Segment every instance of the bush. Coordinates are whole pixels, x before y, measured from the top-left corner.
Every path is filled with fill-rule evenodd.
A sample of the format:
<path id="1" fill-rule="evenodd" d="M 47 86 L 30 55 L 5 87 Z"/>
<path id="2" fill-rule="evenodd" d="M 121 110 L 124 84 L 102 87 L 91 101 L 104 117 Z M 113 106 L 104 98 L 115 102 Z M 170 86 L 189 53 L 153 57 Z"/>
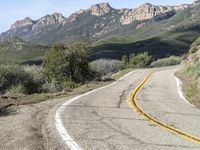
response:
<path id="1" fill-rule="evenodd" d="M 18 87 L 18 86 L 22 87 L 23 91 L 23 93 L 28 94 L 36 93 L 40 91 L 39 84 L 35 81 L 31 75 L 32 74 L 27 73 L 23 67 L 18 65 L 8 64 L 4 65 L 0 65 L 0 92 L 3 93 L 4 93 L 8 90 L 15 88 L 13 87 Z"/>
<path id="2" fill-rule="evenodd" d="M 150 64 L 152 60 L 152 56 L 150 56 L 146 51 L 145 53 L 141 53 L 136 55 L 135 54 L 131 54 L 129 58 L 130 64 L 131 67 L 135 67 L 140 68 L 146 67 Z"/>
<path id="3" fill-rule="evenodd" d="M 122 61 L 125 69 L 126 68 L 132 67 L 135 68 L 141 68 L 149 66 L 149 65 L 152 61 L 152 56 L 150 55 L 146 52 L 142 53 L 140 53 L 136 55 L 134 53 L 129 56 L 126 56 L 126 55 L 122 57 Z"/>
<path id="4" fill-rule="evenodd" d="M 114 73 L 118 72 L 122 67 L 121 61 L 117 60 L 105 59 L 98 59 L 100 60 L 96 60 L 90 63 L 90 66 L 91 70 L 95 72 L 101 76 L 112 75 Z"/>
<path id="5" fill-rule="evenodd" d="M 80 86 L 81 85 L 71 81 L 65 81 L 63 84 L 65 88 L 69 88 L 72 89 L 76 88 Z"/>
<path id="6" fill-rule="evenodd" d="M 4 95 L 7 97 L 11 97 L 16 98 L 25 94 L 22 93 L 25 93 L 25 89 L 23 85 L 19 84 L 20 85 L 13 86 L 9 89 L 8 89 Z"/>
<path id="7" fill-rule="evenodd" d="M 194 53 L 199 49 L 200 43 L 200 36 L 192 45 L 190 51 L 189 52 L 190 54 Z"/>
<path id="8" fill-rule="evenodd" d="M 44 65 L 43 63 L 44 68 L 44 72 L 47 77 L 49 82 L 51 82 L 55 80 L 58 84 L 62 84 L 65 81 L 70 81 L 78 83 L 83 83 L 88 80 L 91 76 L 90 75 L 89 63 L 88 56 L 86 52 L 86 46 L 82 43 L 75 43 L 66 47 L 62 44 L 58 44 L 53 47 L 47 54 L 44 60 Z"/>
<path id="9" fill-rule="evenodd" d="M 192 66 L 189 66 L 187 69 L 188 72 L 192 75 L 194 75 L 199 78 L 200 76 L 200 61 L 198 62 Z"/>
<path id="10" fill-rule="evenodd" d="M 160 67 L 169 66 L 176 65 L 180 64 L 182 59 L 180 58 L 182 57 L 171 56 L 170 57 L 156 60 L 157 61 L 152 62 L 150 66 L 153 67 Z"/>
<path id="11" fill-rule="evenodd" d="M 36 90 L 39 92 L 43 91 L 43 84 L 46 82 L 45 79 L 43 72 L 44 71 L 42 67 L 43 66 L 30 65 L 32 66 L 26 65 L 28 66 L 24 66 L 24 69 L 26 73 L 30 76 L 31 80 L 33 80 L 33 82 L 37 85 L 33 85 L 35 86 L 39 89 Z"/>

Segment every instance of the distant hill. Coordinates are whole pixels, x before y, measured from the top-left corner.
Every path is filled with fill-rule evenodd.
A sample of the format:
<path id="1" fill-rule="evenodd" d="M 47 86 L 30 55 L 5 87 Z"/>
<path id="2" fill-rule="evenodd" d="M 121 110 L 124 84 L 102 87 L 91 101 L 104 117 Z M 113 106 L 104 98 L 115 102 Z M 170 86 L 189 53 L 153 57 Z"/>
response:
<path id="1" fill-rule="evenodd" d="M 177 6 L 156 6 L 150 3 L 146 3 L 134 9 L 117 9 L 113 8 L 107 3 L 97 4 L 92 6 L 86 10 L 82 9 L 74 13 L 67 18 L 58 12 L 51 15 L 47 15 L 37 20 L 33 20 L 27 17 L 14 23 L 9 30 L 0 35 L 0 39 L 2 43 L 8 39 L 13 37 L 17 37 L 26 41 L 30 41 L 38 46 L 39 45 L 51 45 L 58 42 L 70 43 L 79 40 L 89 43 L 90 47 L 91 59 L 103 58 L 102 57 L 119 59 L 123 54 L 137 53 L 147 51 L 157 58 L 173 55 L 181 55 L 187 52 L 192 43 L 200 34 L 200 1 L 199 0 L 191 4 L 185 4 Z M 43 56 L 44 52 L 39 55 Z M 34 47 L 32 43 L 30 47 Z M 10 55 L 8 51 L 6 55 Z"/>
<path id="2" fill-rule="evenodd" d="M 8 63 L 6 62 L 21 63 L 29 64 L 35 63 L 33 64 L 41 63 L 41 59 L 42 59 L 45 53 L 49 48 L 48 46 L 44 46 L 32 44 L 29 42 L 25 42 L 24 40 L 17 38 L 10 38 L 2 42 L 0 42 L 0 63 Z"/>

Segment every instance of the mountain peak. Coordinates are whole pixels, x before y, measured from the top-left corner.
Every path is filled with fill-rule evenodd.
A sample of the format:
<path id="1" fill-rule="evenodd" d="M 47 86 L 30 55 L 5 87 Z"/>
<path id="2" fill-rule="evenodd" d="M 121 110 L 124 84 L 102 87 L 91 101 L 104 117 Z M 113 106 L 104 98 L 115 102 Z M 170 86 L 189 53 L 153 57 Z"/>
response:
<path id="1" fill-rule="evenodd" d="M 154 6 L 150 3 L 145 3 L 141 6 Z"/>
<path id="2" fill-rule="evenodd" d="M 92 15 L 99 16 L 101 16 L 108 13 L 113 9 L 109 4 L 110 3 L 99 3 L 101 4 L 92 5 L 90 9 Z"/>
<path id="3" fill-rule="evenodd" d="M 23 19 L 15 22 L 15 23 L 11 25 L 11 29 L 15 29 L 21 27 L 31 25 L 33 25 L 34 22 L 31 18 L 27 17 Z"/>

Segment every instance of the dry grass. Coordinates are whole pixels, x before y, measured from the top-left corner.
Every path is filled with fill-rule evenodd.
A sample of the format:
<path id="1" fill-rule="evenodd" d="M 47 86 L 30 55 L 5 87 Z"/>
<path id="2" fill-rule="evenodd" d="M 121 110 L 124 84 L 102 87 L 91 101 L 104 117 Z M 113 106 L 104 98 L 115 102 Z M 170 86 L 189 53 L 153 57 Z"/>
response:
<path id="1" fill-rule="evenodd" d="M 57 98 L 67 97 L 69 96 L 78 95 L 94 89 L 96 89 L 100 87 L 105 86 L 117 80 L 129 72 L 133 70 L 130 69 L 125 69 L 127 70 L 123 70 L 116 74 L 112 76 L 112 77 L 110 80 L 97 82 L 96 81 L 90 82 L 79 87 L 68 91 L 59 92 L 55 93 L 47 93 L 37 94 L 27 95 L 23 95 L 20 97 L 16 99 L 17 98 L 0 98 L 0 110 L 8 107 L 14 105 L 26 105 L 40 102 Z"/>
<path id="2" fill-rule="evenodd" d="M 200 89 L 198 85 L 199 85 L 199 82 L 197 77 L 193 76 L 192 75 L 188 73 L 187 69 L 183 69 L 179 71 L 176 73 L 176 77 L 177 75 L 181 80 L 183 83 L 183 92 L 184 92 L 186 97 L 189 102 L 199 108 L 200 108 Z"/>

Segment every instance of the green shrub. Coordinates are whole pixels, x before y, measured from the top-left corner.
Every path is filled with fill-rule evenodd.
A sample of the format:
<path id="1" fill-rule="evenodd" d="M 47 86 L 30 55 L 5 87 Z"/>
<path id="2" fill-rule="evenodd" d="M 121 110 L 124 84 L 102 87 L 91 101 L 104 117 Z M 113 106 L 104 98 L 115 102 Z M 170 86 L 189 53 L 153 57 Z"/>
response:
<path id="1" fill-rule="evenodd" d="M 78 84 L 72 81 L 66 81 L 63 83 L 64 87 L 65 88 L 69 88 L 73 89 L 79 87 L 81 85 L 79 84 Z"/>
<path id="2" fill-rule="evenodd" d="M 124 56 L 123 55 L 121 59 L 123 66 L 123 68 L 127 68 L 129 65 L 129 56 L 125 55 Z"/>
<path id="3" fill-rule="evenodd" d="M 62 90 L 62 88 L 60 84 L 59 84 L 54 80 L 55 81 L 48 82 L 48 81 L 44 83 L 42 87 L 43 91 L 43 92 L 50 93 L 54 93 Z"/>
<path id="4" fill-rule="evenodd" d="M 28 94 L 30 94 L 40 92 L 40 84 L 37 83 L 31 75 L 32 74 L 27 73 L 23 67 L 18 65 L 8 64 L 4 65 L 0 65 L 0 91 L 1 93 L 5 93 L 8 90 L 18 86 L 23 86 L 24 90 L 23 93 Z"/>
<path id="5" fill-rule="evenodd" d="M 200 61 L 195 64 L 188 67 L 187 70 L 191 75 L 195 75 L 196 77 L 200 77 Z"/>
<path id="6" fill-rule="evenodd" d="M 25 94 L 22 93 L 25 93 L 26 90 L 24 86 L 20 84 L 15 86 L 11 86 L 11 88 L 6 91 L 4 95 L 8 97 L 12 97 L 16 98 Z"/>
<path id="7" fill-rule="evenodd" d="M 117 60 L 105 59 L 98 59 L 100 60 L 96 60 L 90 63 L 90 66 L 91 70 L 95 72 L 101 76 L 112 75 L 114 73 L 118 72 L 122 67 L 121 61 Z"/>
<path id="8" fill-rule="evenodd" d="M 130 67 L 133 68 L 141 68 L 149 66 L 149 65 L 152 61 L 152 56 L 147 53 L 149 52 L 143 52 L 145 53 L 140 53 L 136 55 L 134 53 L 129 56 L 126 56 L 126 55 L 122 57 L 122 61 L 125 69 L 126 68 Z"/>
<path id="9" fill-rule="evenodd" d="M 56 80 L 56 82 L 62 85 L 62 82 L 66 81 L 70 81 L 78 83 L 83 83 L 88 80 L 90 73 L 88 56 L 86 52 L 86 48 L 85 44 L 81 43 L 77 43 L 67 46 L 62 45 L 64 44 L 58 44 L 53 47 L 47 54 L 44 60 L 44 64 L 43 65 L 44 69 L 44 73 L 47 78 L 49 82 Z"/>
<path id="10" fill-rule="evenodd" d="M 200 44 L 200 36 L 192 45 L 190 50 L 189 53 L 191 53 L 191 54 L 196 52 L 199 48 Z"/>
<path id="11" fill-rule="evenodd" d="M 152 62 L 150 66 L 153 67 L 162 67 L 167 66 L 176 65 L 180 64 L 182 59 L 180 58 L 182 57 L 171 56 L 170 57 L 156 60 L 157 61 Z"/>

